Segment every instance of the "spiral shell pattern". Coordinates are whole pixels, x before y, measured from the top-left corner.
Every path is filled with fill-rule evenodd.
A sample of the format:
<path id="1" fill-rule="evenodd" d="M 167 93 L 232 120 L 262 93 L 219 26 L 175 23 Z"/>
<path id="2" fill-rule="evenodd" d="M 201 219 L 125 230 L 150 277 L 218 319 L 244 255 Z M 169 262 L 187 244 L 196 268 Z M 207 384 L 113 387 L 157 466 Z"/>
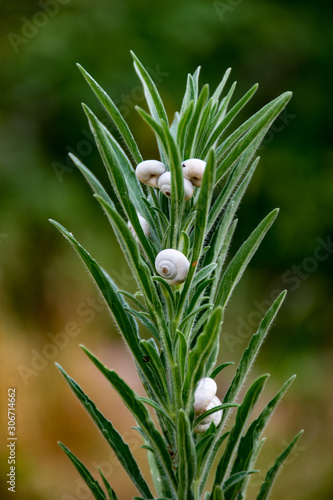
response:
<path id="1" fill-rule="evenodd" d="M 171 174 L 169 171 L 164 173 L 159 177 L 158 181 L 158 185 L 159 189 L 166 195 L 164 196 L 171 197 Z M 185 201 L 193 196 L 193 184 L 189 180 L 184 178 L 183 180 L 184 184 L 184 195 Z"/>
<path id="2" fill-rule="evenodd" d="M 187 258 L 180 251 L 173 249 L 165 249 L 160 252 L 157 256 L 155 260 L 155 266 L 157 273 L 167 281 L 171 285 L 176 285 L 181 283 L 185 281 L 188 273 L 189 267 L 189 262 Z"/>

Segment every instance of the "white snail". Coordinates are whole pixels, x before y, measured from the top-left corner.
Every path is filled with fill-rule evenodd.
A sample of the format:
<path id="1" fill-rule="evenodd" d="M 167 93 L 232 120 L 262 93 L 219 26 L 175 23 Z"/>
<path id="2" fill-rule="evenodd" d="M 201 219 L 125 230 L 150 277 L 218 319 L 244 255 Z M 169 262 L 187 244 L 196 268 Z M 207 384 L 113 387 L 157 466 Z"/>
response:
<path id="1" fill-rule="evenodd" d="M 197 415 L 202 413 L 206 411 L 207 407 L 211 402 L 215 396 L 217 391 L 217 385 L 214 379 L 207 377 L 200 379 L 197 385 L 194 395 L 194 410 Z"/>
<path id="2" fill-rule="evenodd" d="M 147 221 L 138 213 L 137 214 L 138 218 L 141 226 L 145 235 L 148 237 L 150 236 L 150 229 Z M 139 243 L 139 240 L 137 235 L 130 221 L 129 220 L 127 224 L 136 241 Z"/>
<path id="3" fill-rule="evenodd" d="M 135 171 L 137 178 L 143 183 L 149 185 L 153 187 L 158 187 L 158 180 L 161 175 L 166 171 L 166 167 L 162 162 L 155 160 L 145 160 L 138 164 Z"/>
<path id="4" fill-rule="evenodd" d="M 169 172 L 165 172 L 159 177 L 158 182 L 158 186 L 161 191 L 168 197 L 171 197 L 171 173 Z M 184 194 L 185 200 L 186 200 L 192 197 L 193 193 L 193 186 L 191 182 L 187 179 L 184 178 Z"/>
<path id="5" fill-rule="evenodd" d="M 198 159 L 194 158 L 186 160 L 182 163 L 183 171 L 184 178 L 190 180 L 192 184 L 197 187 L 201 187 L 202 181 L 203 176 L 206 165 L 205 161 Z"/>
<path id="6" fill-rule="evenodd" d="M 222 417 L 222 410 L 219 410 L 209 415 L 205 418 L 195 427 L 194 431 L 197 433 L 202 433 L 207 431 L 213 421 L 216 427 L 217 427 L 221 421 Z M 214 396 L 212 400 L 205 409 L 205 411 L 207 411 L 216 407 L 222 404 L 218 397 Z"/>
<path id="7" fill-rule="evenodd" d="M 185 281 L 187 276 L 190 264 L 187 258 L 180 251 L 173 249 L 167 249 L 160 251 L 155 260 L 155 267 L 158 274 L 164 278 L 170 285 L 174 285 L 179 284 Z"/>

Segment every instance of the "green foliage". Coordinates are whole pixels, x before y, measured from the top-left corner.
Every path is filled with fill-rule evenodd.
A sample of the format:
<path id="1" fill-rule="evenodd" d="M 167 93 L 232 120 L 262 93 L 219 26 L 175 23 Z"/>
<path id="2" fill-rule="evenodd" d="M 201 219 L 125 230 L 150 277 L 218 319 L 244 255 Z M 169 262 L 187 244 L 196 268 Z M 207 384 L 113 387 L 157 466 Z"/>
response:
<path id="1" fill-rule="evenodd" d="M 258 89 L 255 85 L 229 110 L 229 105 L 235 86 L 220 100 L 230 72 L 226 72 L 221 83 L 211 97 L 208 84 L 199 89 L 199 68 L 193 75 L 189 75 L 181 108 L 170 127 L 162 100 L 153 81 L 137 57 L 133 54 L 135 69 L 142 83 L 150 114 L 138 107 L 137 112 L 155 133 L 161 159 L 171 174 L 171 197 L 167 198 L 150 187 L 142 186 L 135 174 L 135 165 L 143 159 L 131 131 L 112 100 L 85 70 L 80 67 L 81 72 L 111 119 L 113 129 L 109 131 L 84 104 L 84 109 L 118 203 L 117 207 L 94 175 L 73 155 L 73 161 L 91 186 L 113 229 L 137 284 L 140 298 L 118 288 L 108 274 L 63 226 L 52 221 L 78 252 L 104 298 L 133 357 L 148 397 L 140 397 L 116 373 L 105 366 L 84 347 L 86 354 L 119 394 L 136 421 L 147 451 L 157 496 L 152 494 L 128 446 L 110 422 L 76 383 L 59 367 L 66 380 L 113 450 L 143 498 L 194 500 L 229 500 L 245 498 L 246 489 L 263 441 L 261 435 L 275 408 L 293 380 L 289 380 L 252 423 L 248 422 L 269 376 L 264 375 L 255 380 L 246 392 L 240 405 L 235 403 L 259 349 L 285 297 L 284 291 L 268 310 L 246 348 L 222 403 L 195 417 L 193 409 L 194 390 L 202 377 L 216 377 L 231 361 L 217 366 L 222 319 L 230 297 L 265 235 L 276 218 L 278 210 L 274 210 L 262 220 L 224 267 L 236 226 L 235 214 L 259 160 L 255 154 L 269 127 L 290 99 L 291 93 L 286 93 L 269 103 L 229 134 L 229 126 Z M 155 257 L 165 247 L 181 251 L 189 260 L 189 270 L 183 284 L 172 284 L 155 273 Z M 198 157 L 206 162 L 201 188 L 194 188 L 194 196 L 185 202 L 182 162 L 191 157 Z M 101 486 L 78 459 L 65 447 L 61 445 L 97 499 L 106 499 Z M 258 500 L 266 498 L 279 468 L 298 439 L 299 435 L 278 458 L 268 473 L 259 493 Z M 216 425 L 212 422 L 203 434 L 195 433 L 196 427 L 218 411 L 223 411 L 221 422 Z M 227 417 L 232 407 L 238 407 L 229 431 L 225 429 Z M 102 481 L 109 499 L 118 498 L 102 474 Z M 213 469 L 215 474 L 212 492 L 206 491 L 208 476 Z M 150 236 L 145 235 L 138 214 L 145 218 L 150 228 Z M 150 338 L 142 339 L 139 334 L 138 321 L 145 327 Z M 159 427 L 154 422 L 147 405 L 155 414 Z"/>

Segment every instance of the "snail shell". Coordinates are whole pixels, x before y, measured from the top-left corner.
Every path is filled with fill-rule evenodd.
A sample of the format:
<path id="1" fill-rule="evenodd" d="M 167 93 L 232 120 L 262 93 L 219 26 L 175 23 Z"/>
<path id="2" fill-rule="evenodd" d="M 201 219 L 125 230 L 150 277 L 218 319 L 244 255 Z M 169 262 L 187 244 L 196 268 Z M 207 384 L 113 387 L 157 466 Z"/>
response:
<path id="1" fill-rule="evenodd" d="M 206 166 L 206 162 L 202 160 L 194 158 L 195 159 L 190 159 L 186 160 L 182 163 L 183 171 L 184 178 L 185 178 L 191 181 L 191 183 L 197 187 L 201 187 L 202 183 L 203 174 Z"/>
<path id="2" fill-rule="evenodd" d="M 207 431 L 213 421 L 216 427 L 217 427 L 221 421 L 222 417 L 222 410 L 219 410 L 214 413 L 210 415 L 209 415 L 201 421 L 201 423 L 193 430 L 197 433 L 202 433 Z M 218 397 L 214 396 L 212 400 L 206 408 L 205 411 L 207 411 L 213 408 L 222 404 Z"/>
<path id="3" fill-rule="evenodd" d="M 150 236 L 150 229 L 147 221 L 138 213 L 137 214 L 138 218 L 141 226 L 145 235 L 148 237 Z M 127 224 L 136 241 L 139 243 L 139 240 L 137 235 L 130 221 L 129 220 Z"/>
<path id="4" fill-rule="evenodd" d="M 171 196 L 171 173 L 169 172 L 165 172 L 159 177 L 158 182 L 158 186 L 161 191 L 168 197 L 170 198 Z M 193 193 L 193 186 L 191 182 L 187 179 L 184 178 L 184 191 L 185 197 L 184 195 L 185 200 L 186 200 L 192 197 Z"/>
<path id="5" fill-rule="evenodd" d="M 198 415 L 204 412 L 215 396 L 217 391 L 217 385 L 214 379 L 207 377 L 200 379 L 196 388 L 194 395 L 194 405 L 193 405 L 195 413 Z"/>
<path id="6" fill-rule="evenodd" d="M 135 171 L 137 178 L 143 183 L 149 185 L 153 187 L 158 187 L 158 180 L 161 175 L 166 171 L 166 167 L 162 162 L 155 160 L 145 160 L 138 164 Z"/>
<path id="7" fill-rule="evenodd" d="M 190 264 L 187 258 L 180 251 L 173 249 L 165 249 L 158 254 L 155 260 L 155 266 L 157 273 L 165 279 L 170 285 L 174 285 L 179 284 L 185 281 L 187 276 Z"/>

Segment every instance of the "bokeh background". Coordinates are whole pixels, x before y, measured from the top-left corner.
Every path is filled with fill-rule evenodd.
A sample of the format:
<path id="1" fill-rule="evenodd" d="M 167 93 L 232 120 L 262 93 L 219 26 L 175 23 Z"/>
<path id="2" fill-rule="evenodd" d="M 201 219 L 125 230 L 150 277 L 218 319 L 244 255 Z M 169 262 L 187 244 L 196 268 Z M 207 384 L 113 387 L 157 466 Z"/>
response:
<path id="1" fill-rule="evenodd" d="M 113 97 L 130 124 L 145 158 L 157 157 L 153 136 L 134 111 L 135 104 L 143 105 L 143 97 L 128 50 L 133 49 L 150 70 L 163 97 L 170 117 L 180 106 L 187 74 L 202 65 L 201 82 L 216 87 L 226 67 L 233 67 L 232 79 L 239 82 L 234 98 L 238 98 L 257 81 L 261 88 L 243 113 L 243 119 L 285 90 L 293 90 L 293 99 L 261 146 L 261 162 L 238 214 L 240 219 L 233 252 L 267 212 L 279 205 L 280 215 L 252 262 L 228 309 L 222 341 L 221 360 L 236 362 L 264 312 L 277 292 L 287 288 L 289 295 L 254 367 L 251 378 L 265 371 L 272 373 L 264 398 L 264 404 L 291 374 L 298 373 L 296 381 L 276 412 L 266 433 L 268 439 L 262 453 L 262 471 L 249 491 L 251 500 L 271 461 L 302 427 L 305 434 L 283 470 L 271 499 L 331 500 L 333 493 L 332 305 L 332 225 L 333 161 L 331 112 L 332 6 L 330 1 L 188 0 L 95 0 L 57 0 L 0 2 L 0 276 L 1 390 L 0 496 L 7 499 L 6 399 L 8 386 L 17 388 L 17 497 L 21 500 L 81 500 L 89 497 L 76 472 L 55 442 L 61 439 L 95 473 L 99 464 L 121 500 L 131 499 L 135 492 L 109 449 L 56 370 L 54 361 L 61 363 L 114 422 L 147 470 L 139 436 L 130 428 L 135 423 L 118 398 L 77 346 L 85 344 L 138 390 L 142 391 L 131 361 L 98 294 L 74 252 L 48 221 L 50 217 L 64 224 L 109 271 L 120 287 L 134 290 L 133 281 L 109 226 L 86 184 L 67 159 L 67 153 L 72 151 L 109 186 L 80 105 L 84 101 L 103 119 L 103 113 L 74 64 L 79 61 Z M 219 378 L 221 395 L 234 369 Z"/>

